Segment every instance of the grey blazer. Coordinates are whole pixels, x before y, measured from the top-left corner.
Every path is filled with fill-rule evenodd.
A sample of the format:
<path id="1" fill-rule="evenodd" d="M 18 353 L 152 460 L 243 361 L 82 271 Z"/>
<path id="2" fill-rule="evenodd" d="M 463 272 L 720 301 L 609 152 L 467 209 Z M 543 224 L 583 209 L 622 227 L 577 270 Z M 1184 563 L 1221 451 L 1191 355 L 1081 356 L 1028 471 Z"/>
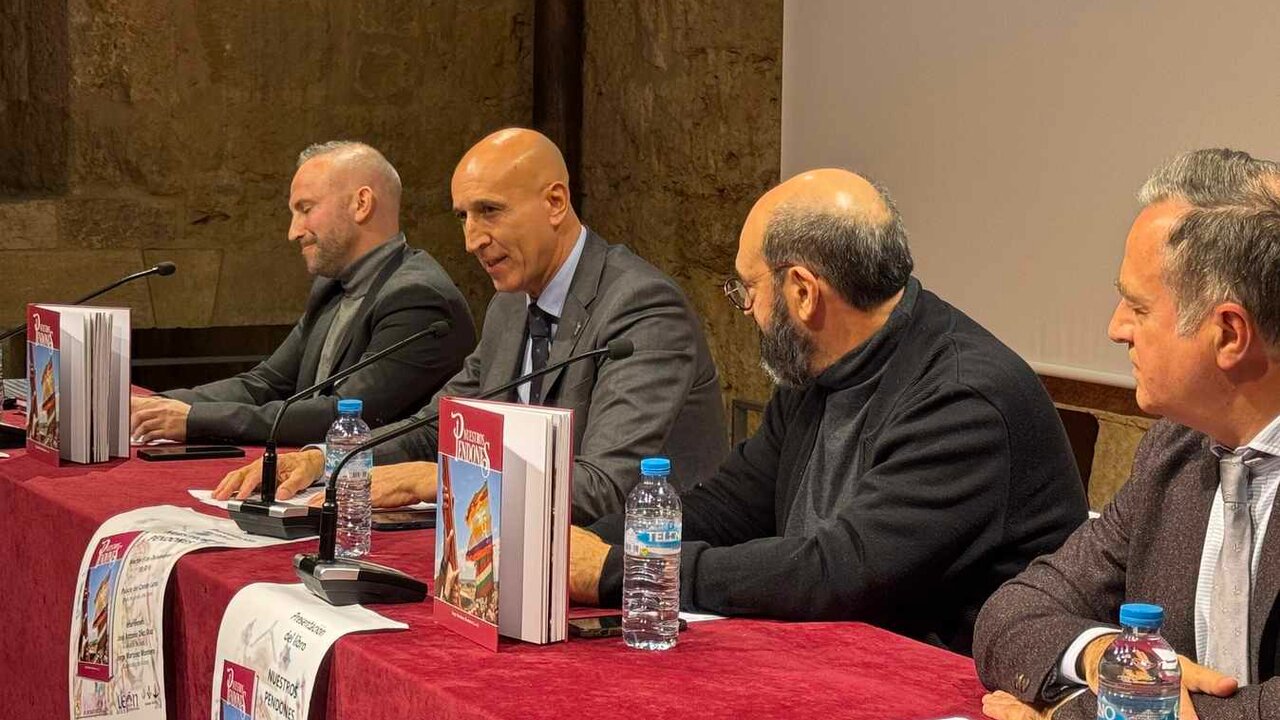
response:
<path id="1" fill-rule="evenodd" d="M 712 474 L 728 450 L 718 374 L 696 316 L 676 283 L 622 246 L 610 245 L 589 231 L 562 313 L 548 363 L 555 363 L 574 354 L 606 346 L 612 339 L 625 337 L 635 344 L 635 353 L 628 359 L 599 363 L 583 361 L 547 375 L 543 381 L 545 404 L 574 410 L 573 521 L 582 524 L 624 509 L 626 494 L 638 480 L 640 458 L 661 453 L 672 458 L 674 483 L 685 488 Z M 414 418 L 435 413 L 440 396 L 474 396 L 516 378 L 523 358 L 527 305 L 524 293 L 497 293 L 489 304 L 478 348 L 466 360 L 463 367 Z M 435 425 L 382 445 L 374 455 L 377 464 L 435 459 L 438 448 Z M 394 430 L 399 424 L 380 430 L 375 436 Z M 514 391 L 505 400 L 515 401 Z"/>
<path id="2" fill-rule="evenodd" d="M 364 402 L 363 419 L 374 428 L 406 417 L 452 376 L 475 345 L 475 328 L 466 302 L 446 272 L 427 252 L 407 246 L 382 268 L 337 347 L 334 373 L 444 318 L 452 323 L 452 332 L 445 337 L 420 340 L 339 382 L 336 390 L 289 405 L 280 426 L 278 440 L 285 446 L 321 442 L 335 417 L 337 398 L 359 398 Z M 264 361 L 245 373 L 189 389 L 166 391 L 163 395 L 191 404 L 187 433 L 189 440 L 211 440 L 246 444 L 266 442 L 277 410 L 284 399 L 315 382 L 320 353 L 342 289 L 338 280 L 319 278 L 314 282 L 305 312 L 282 344 Z"/>
<path id="3" fill-rule="evenodd" d="M 1147 433 L 1135 456 L 1132 476 L 1099 517 L 1080 527 L 1057 552 L 1034 561 L 1021 575 L 1002 586 L 987 602 L 977 620 L 974 655 L 980 677 L 989 688 L 1006 690 L 1024 701 L 1040 705 L 1060 699 L 1069 689 L 1059 683 L 1056 668 L 1062 653 L 1087 628 L 1116 624 L 1122 602 L 1151 602 L 1163 606 L 1166 615 L 1162 634 L 1179 653 L 1195 658 L 1194 604 L 1199 566 L 1211 506 L 1219 484 L 1216 458 L 1205 435 L 1164 420 Z M 1252 599 L 1249 627 L 1252 668 L 1260 683 L 1245 687 L 1226 700 L 1197 694 L 1193 701 L 1200 718 L 1280 718 L 1280 679 L 1276 679 L 1280 617 L 1274 606 L 1280 589 L 1280 523 L 1270 522 L 1263 546 Z M 1054 718 L 1095 718 L 1097 697 L 1087 691 L 1058 710 Z"/>

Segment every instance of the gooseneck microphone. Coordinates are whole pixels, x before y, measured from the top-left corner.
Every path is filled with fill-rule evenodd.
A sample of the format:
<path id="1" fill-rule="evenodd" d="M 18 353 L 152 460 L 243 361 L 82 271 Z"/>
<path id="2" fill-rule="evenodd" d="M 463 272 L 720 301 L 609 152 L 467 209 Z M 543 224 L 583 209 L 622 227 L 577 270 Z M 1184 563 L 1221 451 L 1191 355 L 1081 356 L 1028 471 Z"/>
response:
<path id="1" fill-rule="evenodd" d="M 390 432 L 370 439 L 349 451 L 339 459 L 326 481 L 324 502 L 322 507 L 318 553 L 314 555 L 297 554 L 294 559 L 295 572 L 311 592 L 332 605 L 377 603 L 419 602 L 425 598 L 427 588 L 426 584 L 401 571 L 365 561 L 336 558 L 337 504 L 337 479 L 349 460 L 361 453 L 438 421 L 438 410 Z M 473 399 L 490 399 L 501 395 L 535 378 L 580 361 L 604 356 L 605 360 L 622 360 L 634 354 L 634 344 L 629 339 L 620 338 L 609 342 L 605 347 L 585 352 L 526 374 L 500 386 L 483 391 Z"/>
<path id="2" fill-rule="evenodd" d="M 293 539 L 314 534 L 319 528 L 319 515 L 314 508 L 291 506 L 276 506 L 275 499 L 277 484 L 277 436 L 279 425 L 288 407 L 295 402 L 332 386 L 353 374 L 418 340 L 430 337 L 442 337 L 453 331 L 449 320 L 442 319 L 434 322 L 426 328 L 405 338 L 306 388 L 285 399 L 277 410 L 266 444 L 262 460 L 261 498 L 257 500 L 230 501 L 226 508 L 239 527 L 249 533 L 287 539 Z"/>
<path id="3" fill-rule="evenodd" d="M 166 276 L 174 274 L 176 267 L 175 263 L 168 261 L 164 261 L 148 269 L 129 275 L 78 299 L 68 304 L 73 305 L 80 305 L 124 284 L 152 275 Z M 0 335 L 1 342 L 27 329 L 25 322 Z"/>

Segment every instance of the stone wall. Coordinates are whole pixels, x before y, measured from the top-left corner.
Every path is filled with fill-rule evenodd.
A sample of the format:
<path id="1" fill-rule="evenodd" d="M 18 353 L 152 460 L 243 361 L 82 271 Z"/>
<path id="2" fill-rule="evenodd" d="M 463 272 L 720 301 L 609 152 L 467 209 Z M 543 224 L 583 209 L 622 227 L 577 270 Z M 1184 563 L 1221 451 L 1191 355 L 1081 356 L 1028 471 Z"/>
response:
<path id="1" fill-rule="evenodd" d="M 480 310 L 492 291 L 475 262 L 466 255 L 449 207 L 448 180 L 457 158 L 473 140 L 496 127 L 530 122 L 532 7 L 530 0 L 273 0 L 215 3 L 192 0 L 10 0 L 0 12 L 0 267 L 0 326 L 19 321 L 26 299 L 64 300 L 165 258 L 179 263 L 179 274 L 120 289 L 103 300 L 133 305 L 135 327 L 193 327 L 292 323 L 301 311 L 309 282 L 296 249 L 286 240 L 288 186 L 297 152 L 311 142 L 340 138 L 362 139 L 381 149 L 398 168 L 408 189 L 403 223 L 411 243 L 433 251 Z"/>
<path id="2" fill-rule="evenodd" d="M 770 386 L 758 366 L 758 341 L 753 323 L 734 310 L 720 290 L 720 281 L 732 272 L 739 228 L 754 200 L 777 181 L 780 168 L 782 1 L 588 0 L 586 7 L 582 184 L 584 221 L 607 239 L 627 245 L 681 282 L 702 317 L 729 398 L 767 399 Z"/>

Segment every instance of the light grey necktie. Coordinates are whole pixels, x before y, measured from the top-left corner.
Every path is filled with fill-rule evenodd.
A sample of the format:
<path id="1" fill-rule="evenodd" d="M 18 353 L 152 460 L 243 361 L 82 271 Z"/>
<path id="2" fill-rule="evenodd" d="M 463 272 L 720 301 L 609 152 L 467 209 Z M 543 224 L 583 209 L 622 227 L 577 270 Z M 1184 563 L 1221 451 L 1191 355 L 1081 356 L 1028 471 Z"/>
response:
<path id="1" fill-rule="evenodd" d="M 1224 523 L 1223 541 L 1217 562 L 1211 599 L 1210 622 L 1206 651 L 1206 662 L 1209 667 L 1238 679 L 1242 685 L 1250 682 L 1249 671 L 1249 610 L 1251 594 L 1251 566 L 1253 547 L 1253 523 L 1248 501 L 1248 484 L 1250 472 L 1240 455 L 1230 454 L 1219 459 L 1220 485 L 1224 503 L 1223 519 Z"/>

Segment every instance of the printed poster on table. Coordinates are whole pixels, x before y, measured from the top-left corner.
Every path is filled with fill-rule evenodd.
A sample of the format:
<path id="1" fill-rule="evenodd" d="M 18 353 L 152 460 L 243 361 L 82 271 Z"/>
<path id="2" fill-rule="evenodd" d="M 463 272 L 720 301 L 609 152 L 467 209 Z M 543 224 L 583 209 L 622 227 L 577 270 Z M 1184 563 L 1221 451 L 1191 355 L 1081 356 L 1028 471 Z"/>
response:
<path id="1" fill-rule="evenodd" d="M 164 597 L 170 574 L 179 557 L 193 550 L 215 547 L 263 547 L 291 541 L 245 535 L 233 522 L 173 506 L 158 506 L 134 510 L 110 518 L 98 529 L 86 549 L 79 572 L 71 621 L 69 664 L 70 718 L 123 718 L 149 720 L 165 720 L 163 646 Z"/>
<path id="2" fill-rule="evenodd" d="M 334 607 L 315 597 L 301 584 L 256 583 L 241 589 L 226 608 L 218 634 L 210 716 L 216 720 L 305 720 L 308 715 L 311 696 L 319 670 L 331 646 L 343 635 L 358 632 L 407 629 L 406 624 L 390 620 L 359 605 Z"/>

